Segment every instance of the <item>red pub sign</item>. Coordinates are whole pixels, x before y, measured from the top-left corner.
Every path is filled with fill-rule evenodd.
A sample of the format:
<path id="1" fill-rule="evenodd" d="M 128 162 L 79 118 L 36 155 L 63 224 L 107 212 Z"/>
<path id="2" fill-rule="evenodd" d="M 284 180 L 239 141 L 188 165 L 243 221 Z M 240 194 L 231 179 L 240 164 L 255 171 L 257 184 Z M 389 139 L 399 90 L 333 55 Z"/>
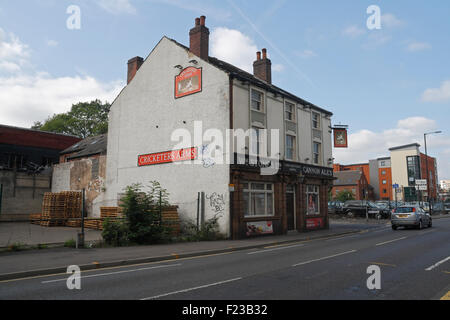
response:
<path id="1" fill-rule="evenodd" d="M 202 91 L 202 68 L 188 67 L 181 71 L 180 73 L 175 79 L 175 98 L 179 98 L 196 93 Z"/>
<path id="2" fill-rule="evenodd" d="M 198 152 L 197 147 L 189 148 L 157 153 L 142 155 L 138 156 L 138 166 L 146 166 L 160 164 L 176 162 L 182 161 L 193 160 L 197 158 Z"/>
<path id="3" fill-rule="evenodd" d="M 347 130 L 345 129 L 340 129 L 334 128 L 334 147 L 337 148 L 347 148 L 348 146 Z"/>

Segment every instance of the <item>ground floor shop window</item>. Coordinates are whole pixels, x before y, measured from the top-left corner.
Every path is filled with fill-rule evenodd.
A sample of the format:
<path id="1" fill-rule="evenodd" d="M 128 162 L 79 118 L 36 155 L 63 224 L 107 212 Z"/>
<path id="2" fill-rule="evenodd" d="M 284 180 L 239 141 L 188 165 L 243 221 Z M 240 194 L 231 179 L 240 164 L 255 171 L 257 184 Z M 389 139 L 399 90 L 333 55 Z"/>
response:
<path id="1" fill-rule="evenodd" d="M 243 193 L 244 203 L 244 217 L 267 216 L 274 216 L 274 199 L 273 184 L 269 183 L 262 183 L 250 182 L 248 183 L 244 183 L 244 189 Z"/>
<path id="2" fill-rule="evenodd" d="M 309 185 L 308 184 L 306 193 L 307 197 L 307 215 L 317 215 L 320 213 L 319 208 L 319 186 Z"/>

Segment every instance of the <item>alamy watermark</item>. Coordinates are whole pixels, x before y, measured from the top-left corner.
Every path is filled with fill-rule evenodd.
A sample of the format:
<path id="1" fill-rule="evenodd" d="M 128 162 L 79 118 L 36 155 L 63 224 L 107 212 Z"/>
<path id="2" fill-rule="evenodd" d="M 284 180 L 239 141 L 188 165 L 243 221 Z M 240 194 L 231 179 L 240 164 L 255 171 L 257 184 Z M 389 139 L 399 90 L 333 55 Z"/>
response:
<path id="1" fill-rule="evenodd" d="M 66 21 L 66 25 L 69 30 L 80 30 L 81 28 L 81 10 L 79 6 L 75 5 L 71 5 L 67 7 L 66 13 L 70 15 L 67 19 Z"/>
<path id="2" fill-rule="evenodd" d="M 377 30 L 381 29 L 381 10 L 379 6 L 375 5 L 371 5 L 367 8 L 366 12 L 370 15 L 367 20 L 366 24 L 368 29 L 371 30 L 377 29 Z"/>
<path id="3" fill-rule="evenodd" d="M 380 290 L 381 288 L 381 270 L 379 266 L 375 265 L 370 265 L 367 269 L 367 274 L 369 274 L 370 275 L 366 282 L 367 288 L 370 290 Z"/>
<path id="4" fill-rule="evenodd" d="M 72 265 L 67 268 L 67 274 L 71 274 L 68 278 L 66 282 L 67 288 L 70 290 L 81 290 L 81 271 L 78 265 Z"/>

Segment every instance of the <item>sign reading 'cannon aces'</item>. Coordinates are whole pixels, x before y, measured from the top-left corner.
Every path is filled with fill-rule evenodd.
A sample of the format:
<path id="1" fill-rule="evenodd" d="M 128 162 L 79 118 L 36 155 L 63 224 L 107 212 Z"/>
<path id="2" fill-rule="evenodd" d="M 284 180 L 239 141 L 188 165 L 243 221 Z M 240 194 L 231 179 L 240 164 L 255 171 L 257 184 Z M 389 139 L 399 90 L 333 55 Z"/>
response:
<path id="1" fill-rule="evenodd" d="M 188 67 L 181 71 L 179 75 L 175 77 L 175 97 L 176 99 L 202 91 L 202 68 Z"/>

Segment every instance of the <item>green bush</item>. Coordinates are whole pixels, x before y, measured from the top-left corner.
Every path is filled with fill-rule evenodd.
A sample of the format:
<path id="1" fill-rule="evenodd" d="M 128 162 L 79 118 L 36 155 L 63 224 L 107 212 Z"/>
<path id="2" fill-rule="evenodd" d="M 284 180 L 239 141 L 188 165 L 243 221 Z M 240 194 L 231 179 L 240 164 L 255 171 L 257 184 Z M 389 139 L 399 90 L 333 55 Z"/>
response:
<path id="1" fill-rule="evenodd" d="M 20 242 L 15 242 L 17 243 L 13 243 L 7 247 L 11 251 L 20 251 L 25 250 L 25 244 L 24 244 Z"/>
<path id="2" fill-rule="evenodd" d="M 102 236 L 105 242 L 108 244 L 116 246 L 123 246 L 129 244 L 127 225 L 123 222 L 113 221 L 107 218 L 103 223 L 103 227 Z"/>
<path id="3" fill-rule="evenodd" d="M 192 221 L 188 221 L 184 223 L 183 229 L 183 233 L 184 233 L 183 237 L 188 241 L 210 241 L 221 240 L 225 238 L 219 231 L 219 226 L 218 222 L 219 218 L 216 214 L 214 217 L 206 221 L 203 225 L 199 227 Z"/>
<path id="4" fill-rule="evenodd" d="M 163 209 L 169 205 L 168 198 L 168 192 L 156 181 L 151 181 L 149 186 L 149 191 L 146 193 L 142 191 L 143 187 L 141 184 L 133 184 L 125 188 L 125 194 L 122 198 L 122 206 L 125 221 L 116 222 L 107 220 L 104 223 L 104 228 L 102 235 L 105 242 L 110 245 L 118 246 L 132 244 L 151 244 L 166 241 L 170 236 L 170 228 L 162 225 L 161 220 L 161 213 Z"/>
<path id="5" fill-rule="evenodd" d="M 70 240 L 65 241 L 64 246 L 65 247 L 75 248 L 76 246 L 76 241 L 74 239 L 70 239 Z"/>

